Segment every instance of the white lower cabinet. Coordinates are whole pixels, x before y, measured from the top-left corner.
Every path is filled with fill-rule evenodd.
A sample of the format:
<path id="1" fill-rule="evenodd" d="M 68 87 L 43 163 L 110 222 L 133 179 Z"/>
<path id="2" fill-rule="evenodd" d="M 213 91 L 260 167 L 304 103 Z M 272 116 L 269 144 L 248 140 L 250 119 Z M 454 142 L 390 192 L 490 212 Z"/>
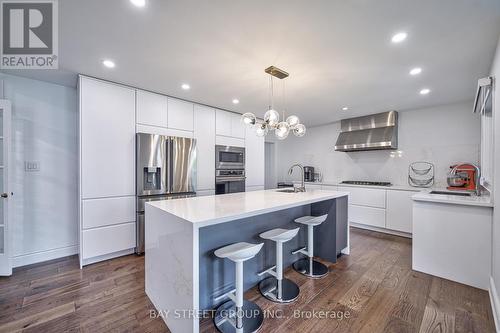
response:
<path id="1" fill-rule="evenodd" d="M 393 230 L 409 233 L 413 232 L 412 231 L 412 201 L 411 197 L 416 192 L 406 191 L 389 190 L 387 193 L 386 223 L 386 228 Z"/>
<path id="2" fill-rule="evenodd" d="M 412 233 L 412 197 L 417 191 L 406 190 L 380 189 L 345 186 L 339 186 L 338 191 L 350 192 L 349 201 L 349 221 L 356 224 L 360 227 L 365 226 L 369 229 L 376 226 L 376 230 L 383 229 L 396 234 L 405 236 Z"/>
<path id="3" fill-rule="evenodd" d="M 134 248 L 136 243 L 136 225 L 134 221 L 130 223 L 128 223 L 97 228 L 87 230 L 83 230 L 83 260 L 106 255 Z"/>
<path id="4" fill-rule="evenodd" d="M 348 211 L 349 221 L 355 223 L 373 226 L 383 228 L 385 227 L 386 212 L 385 209 L 369 207 L 365 206 L 349 205 Z"/>
<path id="5" fill-rule="evenodd" d="M 128 196 L 126 197 L 106 198 L 83 200 L 82 204 L 83 230 L 87 229 L 124 223 L 129 222 L 134 222 L 136 218 L 135 196 Z"/>
<path id="6" fill-rule="evenodd" d="M 486 290 L 490 287 L 491 263 L 491 240 L 493 208 L 443 203 L 419 201 L 413 201 L 413 208 L 412 268 L 415 270 Z"/>
<path id="7" fill-rule="evenodd" d="M 339 187 L 339 191 L 345 191 L 350 193 L 350 204 L 365 206 L 381 208 L 386 208 L 386 189 L 379 189 L 356 187 Z"/>

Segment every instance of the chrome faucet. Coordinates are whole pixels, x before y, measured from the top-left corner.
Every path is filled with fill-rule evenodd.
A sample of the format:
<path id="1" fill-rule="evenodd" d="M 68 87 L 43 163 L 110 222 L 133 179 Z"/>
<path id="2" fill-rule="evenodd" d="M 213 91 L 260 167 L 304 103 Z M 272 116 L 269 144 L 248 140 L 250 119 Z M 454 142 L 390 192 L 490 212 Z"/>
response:
<path id="1" fill-rule="evenodd" d="M 295 164 L 291 166 L 288 172 L 289 175 L 292 175 L 294 167 L 296 167 L 300 168 L 302 174 L 301 175 L 301 186 L 299 187 L 295 187 L 294 185 L 294 190 L 297 192 L 304 192 L 306 191 L 305 186 L 305 178 L 304 167 L 300 164 Z"/>
<path id="2" fill-rule="evenodd" d="M 452 169 L 450 173 L 453 174 L 455 174 L 458 168 L 465 165 L 470 165 L 474 167 L 476 171 L 476 176 L 474 181 L 475 185 L 475 194 L 478 196 L 482 195 L 481 194 L 480 186 L 479 182 L 480 182 L 481 173 L 480 169 L 477 165 L 470 163 L 460 163 L 462 164 L 458 164 Z"/>

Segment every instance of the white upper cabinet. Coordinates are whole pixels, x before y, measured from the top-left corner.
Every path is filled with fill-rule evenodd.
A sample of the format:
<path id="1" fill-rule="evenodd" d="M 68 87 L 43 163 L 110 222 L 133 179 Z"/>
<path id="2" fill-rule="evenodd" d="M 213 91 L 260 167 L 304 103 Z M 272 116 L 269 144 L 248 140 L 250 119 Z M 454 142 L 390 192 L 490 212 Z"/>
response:
<path id="1" fill-rule="evenodd" d="M 135 195 L 135 90 L 130 88 L 108 83 L 85 77 L 80 78 L 80 107 L 81 181 L 81 193 L 83 199 L 106 197 Z"/>
<path id="2" fill-rule="evenodd" d="M 189 131 L 193 131 L 193 122 L 194 104 L 180 100 L 171 98 L 168 98 L 168 128 Z"/>
<path id="3" fill-rule="evenodd" d="M 232 124 L 232 116 L 231 118 L 232 113 L 220 110 L 216 110 L 216 133 L 217 135 L 228 136 L 232 136 L 232 132 L 231 128 Z"/>
<path id="4" fill-rule="evenodd" d="M 245 126 L 241 122 L 241 115 L 234 113 L 220 110 L 216 110 L 216 134 L 219 135 L 237 138 L 244 139 L 245 137 Z"/>
<path id="5" fill-rule="evenodd" d="M 481 169 L 481 177 L 482 185 L 490 191 L 492 190 L 493 184 L 494 160 L 494 140 L 493 117 L 493 112 L 491 107 L 488 107 L 485 112 L 481 116 L 481 149 L 480 153 L 481 159 L 480 163 Z"/>
<path id="6" fill-rule="evenodd" d="M 245 131 L 246 127 L 245 126 L 241 121 L 241 116 L 240 114 L 230 113 L 231 117 L 231 129 L 232 133 L 231 136 L 233 137 L 245 139 Z"/>
<path id="7" fill-rule="evenodd" d="M 147 91 L 137 90 L 137 98 L 136 102 L 137 112 L 137 123 L 140 124 L 167 128 L 167 97 L 162 95 L 152 93 Z"/>
<path id="8" fill-rule="evenodd" d="M 206 106 L 194 105 L 194 136 L 197 141 L 197 192 L 215 189 L 215 136 L 216 138 L 215 130 L 216 124 L 215 117 L 215 110 Z"/>
<path id="9" fill-rule="evenodd" d="M 246 129 L 245 148 L 245 160 L 246 186 L 264 186 L 265 182 L 265 144 L 264 137 L 258 137 L 252 129 L 248 128 Z"/>

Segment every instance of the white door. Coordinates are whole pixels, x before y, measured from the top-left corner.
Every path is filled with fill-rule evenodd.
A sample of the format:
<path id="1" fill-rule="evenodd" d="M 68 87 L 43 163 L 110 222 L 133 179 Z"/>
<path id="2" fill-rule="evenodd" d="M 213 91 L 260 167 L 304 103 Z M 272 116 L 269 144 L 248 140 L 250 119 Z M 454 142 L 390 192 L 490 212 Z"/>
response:
<path id="1" fill-rule="evenodd" d="M 11 247 L 9 243 L 10 239 L 9 234 L 9 206 L 10 198 L 12 194 L 9 189 L 9 169 L 8 167 L 10 159 L 10 135 L 11 113 L 11 105 L 9 101 L 0 99 L 0 168 L 0 276 L 8 276 L 12 274 Z"/>

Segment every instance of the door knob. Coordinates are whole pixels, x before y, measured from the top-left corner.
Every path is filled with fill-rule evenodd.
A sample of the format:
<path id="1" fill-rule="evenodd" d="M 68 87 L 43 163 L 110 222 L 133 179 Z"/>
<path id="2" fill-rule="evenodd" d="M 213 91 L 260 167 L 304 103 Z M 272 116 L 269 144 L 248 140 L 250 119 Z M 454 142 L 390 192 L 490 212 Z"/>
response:
<path id="1" fill-rule="evenodd" d="M 2 193 L 0 196 L 3 198 L 7 198 L 8 196 L 8 194 L 6 193 Z"/>

